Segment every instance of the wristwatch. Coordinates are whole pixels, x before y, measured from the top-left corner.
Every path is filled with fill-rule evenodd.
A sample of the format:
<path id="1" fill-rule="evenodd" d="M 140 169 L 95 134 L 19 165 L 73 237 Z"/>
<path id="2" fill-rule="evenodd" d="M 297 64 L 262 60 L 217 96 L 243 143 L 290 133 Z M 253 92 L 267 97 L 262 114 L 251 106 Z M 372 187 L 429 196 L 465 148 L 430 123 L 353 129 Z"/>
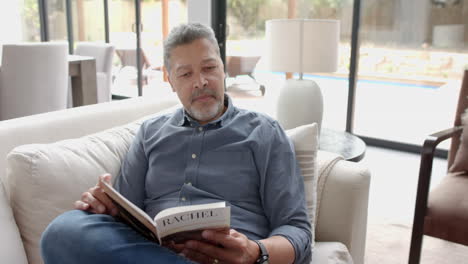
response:
<path id="1" fill-rule="evenodd" d="M 259 246 L 260 250 L 260 254 L 259 258 L 255 261 L 255 263 L 266 264 L 268 264 L 269 257 L 268 250 L 267 252 L 266 248 L 262 242 L 257 240 L 252 240 Z"/>

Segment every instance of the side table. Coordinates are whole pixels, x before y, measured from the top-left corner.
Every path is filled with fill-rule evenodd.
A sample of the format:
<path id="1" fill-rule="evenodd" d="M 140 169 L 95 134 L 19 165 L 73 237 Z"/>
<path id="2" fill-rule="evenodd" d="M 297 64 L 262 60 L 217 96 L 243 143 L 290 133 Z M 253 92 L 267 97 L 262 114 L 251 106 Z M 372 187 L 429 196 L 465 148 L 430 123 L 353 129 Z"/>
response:
<path id="1" fill-rule="evenodd" d="M 356 162 L 361 161 L 365 154 L 366 146 L 364 141 L 358 137 L 350 133 L 344 131 L 340 131 L 324 128 L 322 128 L 320 135 L 319 149 L 338 154 L 342 156 L 346 160 Z"/>

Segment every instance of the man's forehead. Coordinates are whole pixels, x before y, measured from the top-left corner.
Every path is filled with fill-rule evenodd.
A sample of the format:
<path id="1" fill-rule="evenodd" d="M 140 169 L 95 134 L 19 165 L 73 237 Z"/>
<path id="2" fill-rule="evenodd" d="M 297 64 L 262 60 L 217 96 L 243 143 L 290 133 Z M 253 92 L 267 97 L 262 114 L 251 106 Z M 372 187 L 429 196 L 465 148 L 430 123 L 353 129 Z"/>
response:
<path id="1" fill-rule="evenodd" d="M 189 68 L 198 64 L 202 65 L 202 64 L 218 62 L 216 61 L 218 60 L 214 57 L 206 57 L 208 58 L 204 58 L 200 61 L 188 61 L 190 60 L 175 62 L 175 66 L 174 64 L 176 70 Z"/>

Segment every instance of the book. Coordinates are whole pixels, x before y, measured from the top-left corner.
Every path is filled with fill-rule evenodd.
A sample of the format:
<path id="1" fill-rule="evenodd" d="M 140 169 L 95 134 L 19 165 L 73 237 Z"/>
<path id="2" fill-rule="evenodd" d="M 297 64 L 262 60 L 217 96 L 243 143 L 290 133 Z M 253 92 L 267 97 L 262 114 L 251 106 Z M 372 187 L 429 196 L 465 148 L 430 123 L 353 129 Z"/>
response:
<path id="1" fill-rule="evenodd" d="M 142 210 L 127 199 L 116 190 L 107 182 L 101 180 L 101 187 L 107 195 L 115 204 L 119 210 L 118 218 L 133 228 L 142 235 L 148 239 L 162 245 L 171 241 L 178 243 L 191 239 L 202 240 L 201 235 L 201 231 L 208 229 L 216 229 L 228 232 L 230 225 L 230 207 L 224 202 L 220 202 L 204 204 L 174 207 L 163 210 L 156 215 L 153 219 Z"/>

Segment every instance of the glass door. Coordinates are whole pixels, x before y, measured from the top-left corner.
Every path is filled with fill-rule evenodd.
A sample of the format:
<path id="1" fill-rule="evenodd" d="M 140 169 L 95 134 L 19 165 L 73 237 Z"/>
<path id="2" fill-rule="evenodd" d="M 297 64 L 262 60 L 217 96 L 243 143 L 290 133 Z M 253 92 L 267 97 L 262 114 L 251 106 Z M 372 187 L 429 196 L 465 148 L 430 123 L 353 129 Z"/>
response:
<path id="1" fill-rule="evenodd" d="M 11 0 L 7 1 L 0 1 L 0 35 L 2 36 L 0 40 L 0 59 L 2 52 L 2 44 L 22 42 L 37 42 L 41 40 L 40 29 L 39 8 L 37 0 Z M 1 58 L 0 63 L 1 65 Z"/>
<path id="2" fill-rule="evenodd" d="M 46 3 L 49 35 L 49 41 L 67 41 L 67 25 L 65 1 L 61 0 L 47 0 Z"/>
<path id="3" fill-rule="evenodd" d="M 110 43 L 115 46 L 115 51 L 113 67 L 113 80 L 112 94 L 117 96 L 132 97 L 138 96 L 137 70 L 136 57 L 136 45 L 137 41 L 136 30 L 136 13 L 135 9 L 137 1 L 129 0 L 114 0 L 109 2 L 109 29 Z"/>
<path id="4" fill-rule="evenodd" d="M 269 71 L 266 67 L 263 53 L 267 44 L 265 40 L 265 22 L 270 19 L 301 18 L 312 19 L 332 19 L 339 20 L 341 29 L 339 49 L 339 63 L 337 72 L 330 74 L 304 74 L 304 79 L 313 79 L 321 88 L 324 101 L 323 127 L 341 130 L 345 130 L 350 50 L 350 45 L 352 18 L 352 1 L 344 0 L 317 1 L 311 0 L 259 0 L 253 1 L 227 0 L 227 19 L 228 31 L 226 47 L 226 60 L 228 77 L 227 82 L 227 91 L 231 96 L 246 99 L 256 97 L 260 99 L 264 97 L 262 107 L 274 113 L 274 101 L 276 100 L 277 92 L 287 78 L 298 78 L 289 74 Z M 265 94 L 262 95 L 261 85 L 265 86 Z"/>
<path id="5" fill-rule="evenodd" d="M 116 54 L 114 64 L 114 82 L 112 94 L 125 97 L 134 97 L 139 95 L 138 90 L 138 67 L 141 67 L 141 93 L 145 96 L 156 96 L 160 97 L 162 93 L 169 94 L 171 90 L 164 76 L 163 69 L 163 65 L 162 48 L 163 40 L 171 28 L 181 23 L 187 22 L 187 12 L 186 1 L 182 0 L 147 0 L 143 1 L 125 0 L 115 0 L 109 2 L 110 38 L 110 42 L 116 46 Z M 140 39 L 141 47 L 140 51 L 141 61 L 137 66 L 137 25 L 136 8 L 138 3 L 140 4 L 139 10 L 140 18 Z"/>
<path id="6" fill-rule="evenodd" d="M 363 0 L 360 34 L 361 44 L 359 52 L 359 77 L 356 92 L 355 133 L 368 137 L 393 141 L 409 144 L 421 145 L 428 134 L 453 126 L 455 111 L 463 70 L 468 64 L 468 21 L 467 17 L 468 1 L 416 1 L 394 0 L 389 1 Z M 448 149 L 448 142 L 444 142 L 442 148 Z"/>
<path id="7" fill-rule="evenodd" d="M 153 0 L 151 1 L 143 1 L 141 7 L 142 12 L 141 19 L 142 24 L 141 39 L 142 64 L 143 72 L 143 95 L 160 98 L 173 95 L 172 91 L 163 70 L 163 42 L 170 30 L 181 23 L 187 23 L 187 5 L 186 1 L 176 0 Z"/>
<path id="8" fill-rule="evenodd" d="M 72 6 L 73 30 L 73 34 L 74 44 L 81 42 L 104 42 L 105 40 L 104 13 L 104 5 L 102 0 L 71 0 Z"/>

